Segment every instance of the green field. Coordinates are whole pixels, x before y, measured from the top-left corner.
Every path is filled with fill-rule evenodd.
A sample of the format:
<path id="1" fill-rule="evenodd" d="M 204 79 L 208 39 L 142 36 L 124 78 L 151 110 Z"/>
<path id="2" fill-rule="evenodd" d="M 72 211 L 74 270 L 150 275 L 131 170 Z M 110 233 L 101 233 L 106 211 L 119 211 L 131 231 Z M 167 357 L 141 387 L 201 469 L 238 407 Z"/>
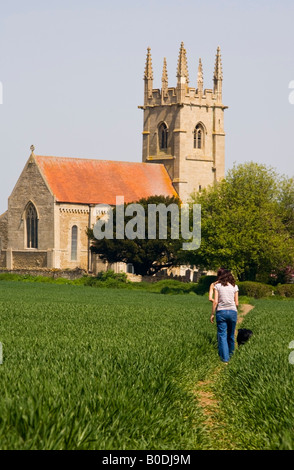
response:
<path id="1" fill-rule="evenodd" d="M 289 364 L 289 342 L 294 339 L 293 301 L 255 301 L 256 307 L 245 318 L 244 323 L 255 332 L 248 344 L 237 350 L 230 364 L 220 372 L 215 383 L 215 394 L 220 400 L 219 410 L 215 418 L 220 424 L 219 436 L 206 427 L 204 414 L 195 392 L 197 383 L 209 378 L 219 363 L 217 350 L 215 325 L 209 323 L 210 304 L 206 297 L 193 294 L 179 295 L 165 295 L 141 290 L 115 289 L 14 281 L 0 281 L 0 341 L 3 345 L 3 363 L 0 367 L 1 392 L 0 403 L 0 449 L 90 449 L 119 450 L 130 449 L 183 450 L 221 448 L 255 449 L 294 448 L 294 365 Z"/>

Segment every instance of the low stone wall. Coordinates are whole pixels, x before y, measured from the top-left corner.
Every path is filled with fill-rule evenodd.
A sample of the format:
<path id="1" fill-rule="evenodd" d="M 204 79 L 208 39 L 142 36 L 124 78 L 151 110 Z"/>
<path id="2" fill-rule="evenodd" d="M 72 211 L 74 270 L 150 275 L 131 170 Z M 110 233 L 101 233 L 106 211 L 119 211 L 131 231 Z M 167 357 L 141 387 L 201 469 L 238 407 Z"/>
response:
<path id="1" fill-rule="evenodd" d="M 141 275 L 137 275 L 129 273 L 126 273 L 127 279 L 132 282 L 140 282 L 142 281 L 142 277 Z"/>
<path id="2" fill-rule="evenodd" d="M 6 266 L 6 252 L 4 251 L 0 251 L 0 268 L 5 268 Z"/>
<path id="3" fill-rule="evenodd" d="M 152 276 L 143 276 L 140 280 L 147 282 L 157 282 L 161 280 L 174 280 L 186 283 L 193 282 L 193 283 L 197 283 L 200 277 L 207 273 L 201 272 L 194 272 L 191 278 L 190 272 L 185 275 L 180 276 L 182 275 L 165 274 L 161 274 L 161 272 L 158 273 Z"/>
<path id="4" fill-rule="evenodd" d="M 0 267 L 0 273 L 10 273 L 22 275 L 40 276 L 44 276 L 54 278 L 52 279 L 59 278 L 65 278 L 70 280 L 74 280 L 84 276 L 87 272 L 79 268 L 72 270 L 45 269 L 12 269 L 14 270 L 2 269 Z"/>
<path id="5" fill-rule="evenodd" d="M 19 252 L 16 251 L 12 252 L 13 258 L 13 269 L 25 269 L 46 268 L 47 266 L 47 252 Z"/>

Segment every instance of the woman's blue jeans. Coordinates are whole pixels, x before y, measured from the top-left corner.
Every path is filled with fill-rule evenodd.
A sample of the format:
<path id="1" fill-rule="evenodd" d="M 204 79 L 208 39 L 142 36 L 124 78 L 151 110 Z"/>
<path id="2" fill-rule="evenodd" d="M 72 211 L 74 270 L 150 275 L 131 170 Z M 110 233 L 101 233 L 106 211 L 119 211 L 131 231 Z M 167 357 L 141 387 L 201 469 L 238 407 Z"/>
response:
<path id="1" fill-rule="evenodd" d="M 230 358 L 234 351 L 235 345 L 235 331 L 237 320 L 237 312 L 233 310 L 221 310 L 216 312 L 217 333 L 218 345 L 218 350 L 220 358 L 224 362 L 228 362 Z"/>

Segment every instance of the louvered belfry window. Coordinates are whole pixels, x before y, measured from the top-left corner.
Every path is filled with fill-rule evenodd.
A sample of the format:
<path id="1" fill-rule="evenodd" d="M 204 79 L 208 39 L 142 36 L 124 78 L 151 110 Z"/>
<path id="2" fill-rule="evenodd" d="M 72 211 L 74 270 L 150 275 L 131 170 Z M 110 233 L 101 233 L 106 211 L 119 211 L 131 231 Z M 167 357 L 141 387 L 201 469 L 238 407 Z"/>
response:
<path id="1" fill-rule="evenodd" d="M 160 150 L 166 150 L 167 148 L 168 130 L 168 129 L 165 123 L 161 123 L 161 124 L 159 127 L 159 144 Z"/>
<path id="2" fill-rule="evenodd" d="M 204 145 L 204 134 L 203 127 L 200 125 L 202 124 L 197 124 L 197 125 L 194 130 L 194 148 L 197 149 L 202 149 Z"/>

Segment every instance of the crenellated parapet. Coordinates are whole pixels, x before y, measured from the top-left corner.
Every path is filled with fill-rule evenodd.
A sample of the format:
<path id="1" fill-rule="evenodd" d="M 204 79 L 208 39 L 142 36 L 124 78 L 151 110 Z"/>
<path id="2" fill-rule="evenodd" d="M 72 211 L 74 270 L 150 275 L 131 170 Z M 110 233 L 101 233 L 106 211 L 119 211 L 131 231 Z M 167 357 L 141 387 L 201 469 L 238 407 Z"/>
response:
<path id="1" fill-rule="evenodd" d="M 182 41 L 180 48 L 177 69 L 177 83 L 176 87 L 168 87 L 168 75 L 166 58 L 164 58 L 162 76 L 162 85 L 161 89 L 153 88 L 153 74 L 151 50 L 148 46 L 147 54 L 144 78 L 145 85 L 144 104 L 143 108 L 164 105 L 178 105 L 215 106 L 213 105 L 222 106 L 222 80 L 223 80 L 220 48 L 218 46 L 215 62 L 215 66 L 213 78 L 212 88 L 204 89 L 203 68 L 201 58 L 199 60 L 197 79 L 197 83 L 195 83 L 195 87 L 189 85 L 189 76 L 186 50 Z"/>

